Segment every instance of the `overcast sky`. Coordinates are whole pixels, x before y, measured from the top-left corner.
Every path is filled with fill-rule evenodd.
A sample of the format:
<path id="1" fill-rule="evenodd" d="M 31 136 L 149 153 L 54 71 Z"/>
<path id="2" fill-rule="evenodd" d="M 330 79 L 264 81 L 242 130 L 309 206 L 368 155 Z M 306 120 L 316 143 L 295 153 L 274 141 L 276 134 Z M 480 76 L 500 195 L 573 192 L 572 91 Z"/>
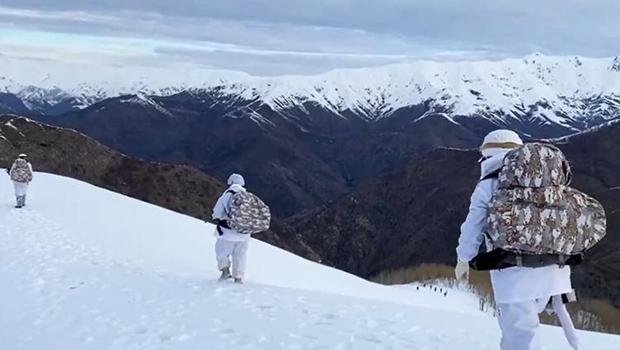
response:
<path id="1" fill-rule="evenodd" d="M 259 75 L 294 74 L 311 74 L 337 68 L 372 66 L 426 59 L 440 60 L 491 59 L 522 56 L 534 52 L 557 55 L 615 56 L 620 54 L 620 1 L 614 0 L 297 0 L 58 0 L 51 1 L 29 0 L 1 0 L 0 5 L 0 55 L 17 60 L 74 62 L 124 66 L 146 66 L 163 67 L 180 64 L 205 68 L 237 70 Z"/>

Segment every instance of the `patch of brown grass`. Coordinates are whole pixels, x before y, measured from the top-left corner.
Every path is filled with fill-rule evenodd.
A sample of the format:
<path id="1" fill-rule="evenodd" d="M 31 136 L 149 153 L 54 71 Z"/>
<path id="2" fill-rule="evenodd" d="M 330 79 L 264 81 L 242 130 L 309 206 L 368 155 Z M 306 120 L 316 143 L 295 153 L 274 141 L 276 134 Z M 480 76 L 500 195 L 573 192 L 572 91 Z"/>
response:
<path id="1" fill-rule="evenodd" d="M 583 298 L 574 303 L 568 304 L 568 309 L 575 325 L 579 329 L 601 332 L 620 334 L 620 310 L 607 301 Z M 454 267 L 441 264 L 423 264 L 413 267 L 385 271 L 376 276 L 372 281 L 388 285 L 418 282 L 431 282 L 440 280 L 449 287 L 455 287 L 458 283 L 454 276 Z M 495 303 L 489 273 L 470 270 L 469 289 L 480 298 L 480 310 L 485 311 L 491 309 L 495 310 Z M 540 321 L 545 324 L 560 325 L 556 316 L 543 313 Z"/>

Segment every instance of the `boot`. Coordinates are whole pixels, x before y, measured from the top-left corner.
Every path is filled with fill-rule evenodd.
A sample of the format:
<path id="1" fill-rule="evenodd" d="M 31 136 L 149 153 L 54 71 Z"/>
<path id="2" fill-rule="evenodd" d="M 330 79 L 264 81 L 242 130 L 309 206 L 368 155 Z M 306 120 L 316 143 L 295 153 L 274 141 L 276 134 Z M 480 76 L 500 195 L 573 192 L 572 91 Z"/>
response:
<path id="1" fill-rule="evenodd" d="M 230 270 L 227 266 L 226 268 L 221 269 L 221 275 L 219 278 L 220 281 L 223 281 L 228 279 L 232 277 L 231 273 L 230 275 Z"/>
<path id="2" fill-rule="evenodd" d="M 237 284 L 243 284 L 243 282 L 242 278 L 234 278 L 234 283 Z"/>
<path id="3" fill-rule="evenodd" d="M 16 204 L 15 208 L 22 208 L 21 201 L 21 196 L 16 196 Z"/>
<path id="4" fill-rule="evenodd" d="M 26 195 L 23 195 L 22 197 L 22 201 L 21 203 L 22 207 L 25 207 L 26 205 Z"/>

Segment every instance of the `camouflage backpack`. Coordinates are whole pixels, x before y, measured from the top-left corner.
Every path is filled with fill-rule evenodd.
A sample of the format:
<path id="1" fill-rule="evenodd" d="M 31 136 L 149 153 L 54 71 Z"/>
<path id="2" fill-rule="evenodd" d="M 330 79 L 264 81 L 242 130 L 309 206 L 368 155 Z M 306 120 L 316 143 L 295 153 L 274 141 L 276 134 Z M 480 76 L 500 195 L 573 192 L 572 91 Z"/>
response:
<path id="1" fill-rule="evenodd" d="M 230 228 L 242 234 L 252 234 L 262 232 L 268 230 L 270 226 L 271 215 L 269 207 L 257 196 L 247 191 L 240 191 L 238 192 L 230 191 L 232 195 L 230 202 L 230 208 L 227 223 Z"/>
<path id="2" fill-rule="evenodd" d="M 571 180 L 571 169 L 563 153 L 553 145 L 538 143 L 531 143 L 507 153 L 498 177 L 498 188 L 490 203 L 487 220 L 487 235 L 494 247 L 513 252 L 536 255 L 552 254 L 557 255 L 573 255 L 581 253 L 589 249 L 602 239 L 606 233 L 606 219 L 604 209 L 599 202 L 587 195 L 568 186 Z"/>
<path id="3" fill-rule="evenodd" d="M 33 175 L 28 163 L 25 159 L 16 159 L 13 165 L 11 170 L 10 175 L 11 180 L 20 183 L 27 183 L 32 181 Z"/>

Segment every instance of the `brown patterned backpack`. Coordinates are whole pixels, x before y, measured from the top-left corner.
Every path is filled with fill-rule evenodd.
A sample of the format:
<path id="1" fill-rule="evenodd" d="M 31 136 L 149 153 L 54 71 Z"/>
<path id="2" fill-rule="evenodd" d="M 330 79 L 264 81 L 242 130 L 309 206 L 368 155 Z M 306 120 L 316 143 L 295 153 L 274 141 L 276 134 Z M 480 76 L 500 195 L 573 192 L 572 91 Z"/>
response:
<path id="1" fill-rule="evenodd" d="M 508 153 L 505 158 L 498 179 L 498 188 L 491 201 L 488 212 L 486 232 L 492 246 L 511 252 L 533 255 L 576 255 L 590 249 L 606 235 L 606 220 L 604 208 L 597 200 L 569 186 L 571 179 L 571 169 L 563 153 L 554 145 L 539 143 L 530 143 Z"/>
<path id="2" fill-rule="evenodd" d="M 257 196 L 247 191 L 237 191 L 228 190 L 232 195 L 230 202 L 230 210 L 228 214 L 229 217 L 227 223 L 230 228 L 242 234 L 253 234 L 269 230 L 270 224 L 271 216 L 269 207 Z"/>
<path id="3" fill-rule="evenodd" d="M 10 172 L 10 176 L 11 180 L 20 183 L 28 183 L 32 181 L 33 175 L 28 163 L 25 159 L 20 158 L 15 160 Z"/>

